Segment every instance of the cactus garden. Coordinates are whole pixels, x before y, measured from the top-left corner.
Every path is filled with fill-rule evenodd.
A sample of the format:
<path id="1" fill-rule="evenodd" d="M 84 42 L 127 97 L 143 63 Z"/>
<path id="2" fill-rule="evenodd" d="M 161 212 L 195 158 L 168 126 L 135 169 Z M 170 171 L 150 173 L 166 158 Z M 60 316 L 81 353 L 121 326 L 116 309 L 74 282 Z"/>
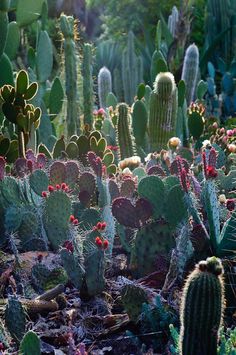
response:
<path id="1" fill-rule="evenodd" d="M 139 0 L 135 3 L 131 0 L 0 0 L 0 355 L 86 355 L 117 354 L 132 355 L 236 355 L 236 0 Z"/>

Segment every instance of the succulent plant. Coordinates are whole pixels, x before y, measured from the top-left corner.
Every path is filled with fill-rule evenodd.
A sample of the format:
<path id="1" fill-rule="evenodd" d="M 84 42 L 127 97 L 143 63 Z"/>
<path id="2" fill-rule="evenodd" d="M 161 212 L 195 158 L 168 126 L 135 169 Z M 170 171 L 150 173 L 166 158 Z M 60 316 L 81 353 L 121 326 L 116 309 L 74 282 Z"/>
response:
<path id="1" fill-rule="evenodd" d="M 181 325 L 179 346 L 181 355 L 190 355 L 202 353 L 217 355 L 217 345 L 218 333 L 224 310 L 224 287 L 222 278 L 223 268 L 220 260 L 215 257 L 212 257 L 197 264 L 194 271 L 188 276 L 184 289 L 181 306 Z M 198 317 L 194 316 L 198 313 Z"/>

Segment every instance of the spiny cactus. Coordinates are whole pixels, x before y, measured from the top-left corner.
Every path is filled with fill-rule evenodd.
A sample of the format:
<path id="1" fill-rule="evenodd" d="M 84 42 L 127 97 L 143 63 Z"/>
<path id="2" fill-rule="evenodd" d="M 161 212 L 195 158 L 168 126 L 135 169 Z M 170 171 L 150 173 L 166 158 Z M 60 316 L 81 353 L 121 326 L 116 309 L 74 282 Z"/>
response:
<path id="1" fill-rule="evenodd" d="M 169 30 L 173 37 L 175 37 L 177 27 L 179 19 L 179 12 L 176 6 L 173 6 L 171 14 L 168 19 L 168 26 Z"/>
<path id="2" fill-rule="evenodd" d="M 10 1 L 8 0 L 2 0 L 0 6 L 0 57 L 1 57 L 4 51 L 6 43 L 8 30 L 8 12 Z"/>
<path id="3" fill-rule="evenodd" d="M 151 151 L 161 150 L 167 143 L 170 138 L 174 136 L 176 123 L 177 111 L 177 91 L 175 81 L 173 75 L 168 72 L 157 74 L 157 76 L 154 85 L 154 89 L 151 95 L 150 102 L 149 130 L 150 144 Z"/>
<path id="4" fill-rule="evenodd" d="M 84 124 L 89 126 L 90 131 L 92 129 L 93 121 L 93 88 L 92 67 L 92 45 L 88 43 L 85 43 L 83 53 L 83 88 L 84 110 Z"/>
<path id="5" fill-rule="evenodd" d="M 20 342 L 23 337 L 25 333 L 26 325 L 26 313 L 21 303 L 16 296 L 11 296 L 8 300 L 8 302 L 5 311 L 5 322 L 8 330 L 13 338 L 18 342 Z"/>
<path id="6" fill-rule="evenodd" d="M 133 141 L 130 130 L 130 118 L 128 110 L 129 110 L 128 106 L 124 103 L 122 103 L 118 105 L 118 114 L 117 133 L 117 137 L 120 153 L 121 160 L 133 156 L 135 152 L 134 150 Z"/>
<path id="7" fill-rule="evenodd" d="M 80 125 L 78 105 L 77 100 L 78 96 L 77 71 L 77 62 L 76 47 L 74 35 L 74 18 L 71 16 L 67 16 L 62 14 L 60 18 L 60 26 L 64 39 L 64 47 L 65 63 L 66 85 L 67 107 L 67 132 L 69 137 L 76 133 L 80 133 Z"/>
<path id="8" fill-rule="evenodd" d="M 40 355 L 41 353 L 40 344 L 40 340 L 37 335 L 37 334 L 32 331 L 28 331 L 24 336 L 20 344 L 20 349 L 19 347 L 20 353 L 27 355 L 33 354 L 36 355 Z"/>
<path id="9" fill-rule="evenodd" d="M 132 120 L 132 124 L 134 136 L 135 138 L 135 142 L 137 146 L 143 146 L 144 144 L 144 140 L 147 130 L 148 114 L 146 106 L 143 100 L 142 101 L 144 94 L 145 96 L 145 86 L 144 84 L 140 84 L 138 92 L 138 100 L 136 100 L 133 106 Z"/>
<path id="10" fill-rule="evenodd" d="M 224 288 L 222 275 L 223 271 L 223 267 L 220 260 L 215 257 L 212 257 L 197 264 L 194 271 L 188 276 L 184 289 L 181 305 L 181 324 L 179 348 L 181 355 L 193 355 L 206 354 L 217 355 L 217 341 L 219 328 L 221 323 L 224 309 Z"/>
<path id="11" fill-rule="evenodd" d="M 112 92 L 112 80 L 110 70 L 105 67 L 104 67 L 100 69 L 98 76 L 98 89 L 99 103 L 100 107 L 106 109 L 106 100 L 109 93 Z"/>
<path id="12" fill-rule="evenodd" d="M 143 70 L 142 59 L 136 55 L 135 50 L 134 39 L 134 35 L 131 30 L 128 34 L 128 39 L 127 48 L 124 49 L 122 57 L 122 77 L 125 101 L 129 104 L 132 104 L 136 91 L 138 84 L 140 84 L 140 79 L 142 82 L 142 72 Z"/>
<path id="13" fill-rule="evenodd" d="M 15 87 L 8 85 L 4 85 L 0 90 L 0 95 L 3 101 L 2 110 L 7 120 L 16 125 L 18 133 L 18 149 L 20 157 L 25 158 L 25 148 L 30 138 L 30 133 L 33 128 L 37 129 L 39 127 L 41 114 L 41 110 L 38 106 L 37 108 L 27 102 L 34 98 L 38 90 L 38 84 L 35 82 L 29 84 L 29 78 L 27 72 L 22 69 L 17 75 L 16 80 Z"/>
<path id="14" fill-rule="evenodd" d="M 199 69 L 199 52 L 198 48 L 194 43 L 187 48 L 185 55 L 181 79 L 185 81 L 186 87 L 186 94 L 187 104 L 190 105 L 190 104 L 194 99 L 195 90 L 196 88 Z"/>

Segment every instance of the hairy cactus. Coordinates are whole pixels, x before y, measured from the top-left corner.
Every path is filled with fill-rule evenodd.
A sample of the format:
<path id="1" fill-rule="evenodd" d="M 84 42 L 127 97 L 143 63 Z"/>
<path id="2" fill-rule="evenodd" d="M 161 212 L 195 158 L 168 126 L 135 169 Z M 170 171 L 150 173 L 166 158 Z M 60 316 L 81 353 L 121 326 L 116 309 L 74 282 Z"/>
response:
<path id="1" fill-rule="evenodd" d="M 77 61 L 76 48 L 74 36 L 74 19 L 73 17 L 62 14 L 60 18 L 60 26 L 64 39 L 64 48 L 65 62 L 66 84 L 67 108 L 67 132 L 69 137 L 76 133 L 80 133 L 80 126 L 78 106 L 77 99 L 78 94 L 77 89 L 77 65 L 78 65 Z"/>
<path id="2" fill-rule="evenodd" d="M 92 45 L 88 43 L 85 43 L 84 47 L 83 56 L 83 89 L 84 111 L 84 124 L 89 126 L 89 129 L 92 129 L 93 121 L 93 88 L 92 67 Z"/>
<path id="3" fill-rule="evenodd" d="M 128 106 L 124 103 L 122 103 L 118 105 L 118 115 L 117 132 L 118 144 L 120 152 L 120 156 L 122 160 L 129 157 L 134 156 L 134 149 L 133 142 L 130 130 L 130 121 L 129 123 L 130 116 L 129 118 Z"/>
<path id="4" fill-rule="evenodd" d="M 186 87 L 186 94 L 187 104 L 190 105 L 190 104 L 194 99 L 195 90 L 196 88 L 199 69 L 199 52 L 198 48 L 194 43 L 187 48 L 185 55 L 181 79 L 185 81 Z"/>
<path id="5" fill-rule="evenodd" d="M 179 346 L 181 355 L 191 355 L 206 354 L 217 355 L 217 345 L 218 331 L 221 323 L 224 307 L 224 288 L 222 276 L 223 268 L 220 260 L 215 257 L 212 257 L 197 264 L 194 271 L 189 275 L 184 288 L 181 307 L 181 320 L 180 341 Z"/>
<path id="6" fill-rule="evenodd" d="M 179 12 L 176 6 L 173 6 L 171 14 L 168 19 L 168 26 L 169 30 L 173 37 L 175 37 L 176 33 L 176 31 L 179 19 Z"/>
<path id="7" fill-rule="evenodd" d="M 112 92 L 112 80 L 110 70 L 105 67 L 104 67 L 100 69 L 98 76 L 98 89 L 99 103 L 100 107 L 106 109 L 106 100 L 109 93 Z"/>
<path id="8" fill-rule="evenodd" d="M 154 85 L 154 89 L 151 95 L 150 102 L 149 130 L 150 144 L 151 151 L 161 150 L 167 143 L 170 138 L 174 136 L 176 123 L 177 111 L 177 91 L 176 86 L 173 75 L 168 72 L 164 73 L 161 73 L 157 75 Z"/>

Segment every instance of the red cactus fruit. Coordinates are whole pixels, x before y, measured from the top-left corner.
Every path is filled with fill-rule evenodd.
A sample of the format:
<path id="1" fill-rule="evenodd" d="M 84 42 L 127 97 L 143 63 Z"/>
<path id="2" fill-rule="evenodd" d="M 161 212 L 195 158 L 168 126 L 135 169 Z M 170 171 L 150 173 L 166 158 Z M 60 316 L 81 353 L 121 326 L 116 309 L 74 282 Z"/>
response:
<path id="1" fill-rule="evenodd" d="M 53 192 L 54 190 L 54 188 L 51 184 L 50 186 L 49 184 L 48 189 L 49 192 Z"/>
<path id="2" fill-rule="evenodd" d="M 42 192 L 42 197 L 45 198 L 47 197 L 47 192 L 45 191 Z"/>
<path id="3" fill-rule="evenodd" d="M 104 250 L 106 250 L 108 248 L 109 244 L 108 240 L 104 240 L 103 245 Z"/>
<path id="4" fill-rule="evenodd" d="M 78 225 L 79 222 L 78 219 L 74 219 L 72 223 L 74 224 L 72 225 Z"/>
<path id="5" fill-rule="evenodd" d="M 75 219 L 74 215 L 71 215 L 69 219 L 71 223 L 72 223 Z"/>

